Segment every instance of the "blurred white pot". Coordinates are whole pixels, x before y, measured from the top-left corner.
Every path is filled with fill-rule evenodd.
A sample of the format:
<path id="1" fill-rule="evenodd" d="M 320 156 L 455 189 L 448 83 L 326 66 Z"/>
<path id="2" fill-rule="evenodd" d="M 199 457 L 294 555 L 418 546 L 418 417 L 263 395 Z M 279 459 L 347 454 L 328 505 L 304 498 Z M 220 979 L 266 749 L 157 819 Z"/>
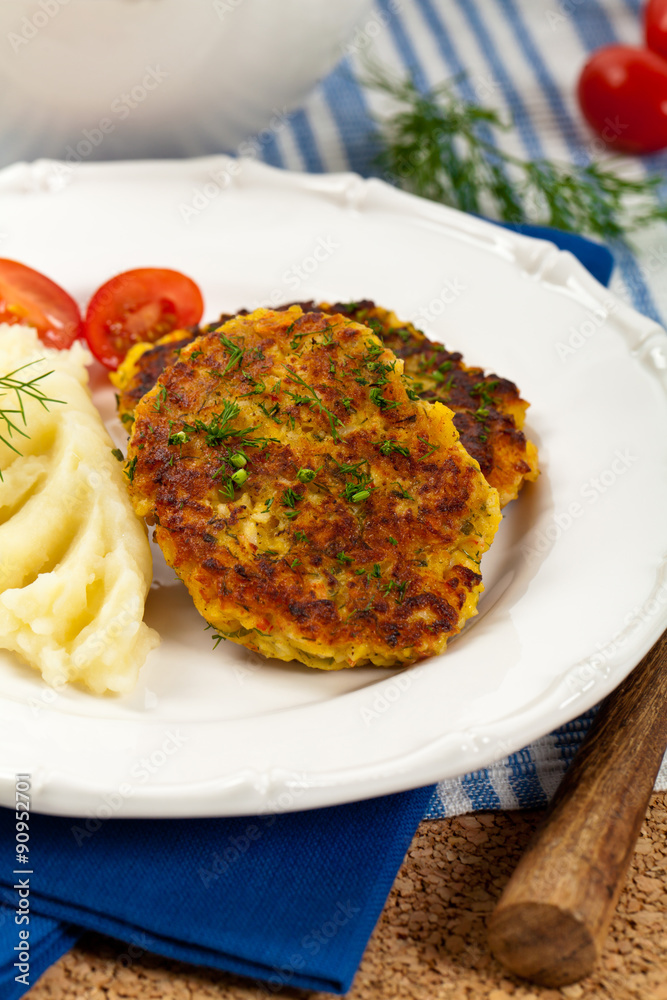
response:
<path id="1" fill-rule="evenodd" d="M 0 65 L 0 164 L 38 157 L 101 159 L 198 155 L 235 149 L 244 138 L 272 124 L 279 129 L 286 113 L 300 104 L 318 79 L 322 78 L 343 55 L 343 47 L 372 0 L 0 0 L 0 37 L 4 40 Z"/>

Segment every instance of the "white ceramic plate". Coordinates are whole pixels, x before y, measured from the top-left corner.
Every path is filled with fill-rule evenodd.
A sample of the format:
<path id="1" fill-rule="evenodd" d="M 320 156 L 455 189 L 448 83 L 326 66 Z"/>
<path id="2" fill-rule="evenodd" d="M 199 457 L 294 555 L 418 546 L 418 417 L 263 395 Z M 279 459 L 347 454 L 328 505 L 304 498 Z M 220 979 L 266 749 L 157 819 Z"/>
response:
<path id="1" fill-rule="evenodd" d="M 66 170 L 46 161 L 0 172 L 0 252 L 50 274 L 83 303 L 99 284 L 119 271 L 138 266 L 171 266 L 194 276 L 205 293 L 208 320 L 223 310 L 313 297 L 345 300 L 369 297 L 394 308 L 473 362 L 513 379 L 531 402 L 528 431 L 540 447 L 542 475 L 508 510 L 483 568 L 486 590 L 477 616 L 443 656 L 401 673 L 369 668 L 328 673 L 262 659 L 229 642 L 215 651 L 184 588 L 158 560 L 146 618 L 162 635 L 162 646 L 150 656 L 131 698 L 97 698 L 79 690 L 50 691 L 30 669 L 6 653 L 0 658 L 0 803 L 12 805 L 15 772 L 32 772 L 34 809 L 73 815 L 177 816 L 251 813 L 322 806 L 415 787 L 487 765 L 579 714 L 615 687 L 653 643 L 667 623 L 667 521 L 666 344 L 664 332 L 610 295 L 568 253 L 352 175 L 302 176 L 218 158 L 192 161 L 88 165 Z M 99 370 L 93 377 L 96 400 L 118 442 L 125 438 L 113 415 L 113 396 Z"/>

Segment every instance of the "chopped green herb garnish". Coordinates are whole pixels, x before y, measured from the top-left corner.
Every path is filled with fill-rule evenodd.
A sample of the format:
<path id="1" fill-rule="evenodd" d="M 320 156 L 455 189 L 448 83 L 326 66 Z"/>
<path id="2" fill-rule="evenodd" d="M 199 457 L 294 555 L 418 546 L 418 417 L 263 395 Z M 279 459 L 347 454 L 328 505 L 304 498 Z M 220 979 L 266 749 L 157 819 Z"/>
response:
<path id="1" fill-rule="evenodd" d="M 243 357 L 243 348 L 225 336 L 221 334 L 219 338 L 221 343 L 231 355 L 227 365 L 224 369 L 222 374 L 225 375 L 237 365 L 241 368 L 241 364 Z"/>
<path id="2" fill-rule="evenodd" d="M 154 410 L 160 412 L 162 404 L 166 401 L 167 397 L 167 390 L 165 386 L 160 386 L 157 393 L 153 406 Z"/>
<path id="3" fill-rule="evenodd" d="M 282 501 L 283 505 L 290 508 L 294 508 L 299 501 L 303 499 L 303 495 L 296 493 L 293 489 L 289 488 L 282 493 Z"/>
<path id="4" fill-rule="evenodd" d="M 392 452 L 396 452 L 404 456 L 408 457 L 410 453 L 407 447 L 399 445 L 393 441 L 386 440 L 380 445 L 379 452 L 385 456 L 389 456 Z"/>
<path id="5" fill-rule="evenodd" d="M 265 404 L 260 401 L 257 405 L 264 415 L 278 425 L 279 425 L 283 422 L 278 419 L 276 415 L 280 411 L 280 407 L 278 403 L 275 403 L 271 409 L 272 410 L 268 410 Z"/>
<path id="6" fill-rule="evenodd" d="M 335 442 L 339 442 L 340 439 L 336 431 L 336 425 L 342 425 L 341 420 L 327 408 L 322 400 L 313 388 L 306 383 L 290 366 L 284 366 L 288 372 L 288 380 L 296 384 L 302 385 L 308 392 L 312 399 L 308 399 L 311 409 L 317 408 L 320 412 L 325 414 L 328 418 L 333 438 Z"/>
<path id="7" fill-rule="evenodd" d="M 133 483 L 138 457 L 136 454 L 132 459 L 132 460 L 128 462 L 124 471 L 127 476 L 129 481 Z"/>
<path id="8" fill-rule="evenodd" d="M 383 410 L 397 408 L 400 404 L 396 401 L 387 401 L 382 394 L 382 390 L 378 387 L 375 387 L 370 390 L 370 401 Z"/>
<path id="9" fill-rule="evenodd" d="M 111 454 L 119 461 L 124 461 L 124 456 L 121 450 L 117 448 L 111 449 Z"/>
<path id="10" fill-rule="evenodd" d="M 418 439 L 427 445 L 428 449 L 424 455 L 420 456 L 419 461 L 421 461 L 427 458 L 437 450 L 439 449 L 440 445 L 430 445 L 427 439 L 422 437 L 418 437 Z"/>
<path id="11" fill-rule="evenodd" d="M 400 482 L 396 481 L 395 480 L 395 484 L 398 488 L 398 494 L 404 499 L 410 500 L 414 500 L 414 497 L 410 495 L 406 489 L 402 486 Z"/>

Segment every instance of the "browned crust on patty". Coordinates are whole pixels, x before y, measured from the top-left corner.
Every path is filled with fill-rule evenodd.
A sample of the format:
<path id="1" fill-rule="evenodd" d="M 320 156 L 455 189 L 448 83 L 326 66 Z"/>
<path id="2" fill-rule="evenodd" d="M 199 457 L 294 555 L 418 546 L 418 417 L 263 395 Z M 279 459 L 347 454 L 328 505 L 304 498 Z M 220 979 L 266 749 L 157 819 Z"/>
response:
<path id="1" fill-rule="evenodd" d="M 498 490 L 502 507 L 516 497 L 524 482 L 536 480 L 538 474 L 537 451 L 522 431 L 527 405 L 513 382 L 494 374 L 486 374 L 482 368 L 465 366 L 461 353 L 448 351 L 443 345 L 430 340 L 412 324 L 399 321 L 393 312 L 378 306 L 371 299 L 348 303 L 316 303 L 311 300 L 282 306 L 276 311 L 283 311 L 296 304 L 306 312 L 316 310 L 330 314 L 339 314 L 370 327 L 396 355 L 404 361 L 406 375 L 413 379 L 413 388 L 424 400 L 442 402 L 455 412 L 455 424 L 467 451 L 479 464 L 482 472 L 492 486 Z M 128 383 L 119 393 L 119 411 L 121 418 L 128 420 L 141 396 L 154 384 L 160 372 L 177 358 L 180 351 L 199 331 L 193 331 L 190 337 L 176 342 L 159 344 L 142 354 Z M 227 314 L 203 330 L 214 330 L 232 317 Z M 247 310 L 240 310 L 239 316 L 247 315 Z"/>
<path id="2" fill-rule="evenodd" d="M 481 584 L 479 561 L 499 522 L 497 497 L 459 442 L 449 410 L 412 399 L 399 362 L 368 329 L 343 317 L 293 308 L 287 311 L 261 311 L 229 321 L 219 333 L 206 333 L 184 349 L 137 405 L 129 453 L 130 492 L 137 512 L 156 524 L 156 540 L 189 589 L 202 615 L 228 637 L 266 654 L 328 668 L 371 662 L 381 665 L 406 664 L 438 652 L 474 611 Z M 244 455 L 246 480 L 235 485 L 233 456 Z"/>

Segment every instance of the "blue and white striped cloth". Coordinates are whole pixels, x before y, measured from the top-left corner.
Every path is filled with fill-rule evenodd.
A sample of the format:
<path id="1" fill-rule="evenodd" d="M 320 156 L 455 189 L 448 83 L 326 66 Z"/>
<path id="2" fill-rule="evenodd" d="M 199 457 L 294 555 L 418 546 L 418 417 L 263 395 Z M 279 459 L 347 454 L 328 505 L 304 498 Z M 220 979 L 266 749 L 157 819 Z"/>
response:
<path id="1" fill-rule="evenodd" d="M 504 149 L 526 158 L 545 157 L 578 164 L 605 158 L 583 122 L 575 101 L 576 79 L 588 53 L 603 45 L 618 41 L 637 45 L 641 37 L 640 16 L 641 0 L 503 0 L 378 0 L 347 46 L 342 61 L 310 97 L 304 108 L 290 117 L 288 125 L 263 145 L 261 155 L 271 165 L 312 172 L 351 170 L 371 175 L 379 138 L 374 119 L 387 110 L 387 99 L 363 87 L 365 55 L 400 77 L 410 74 L 417 87 L 426 89 L 448 77 L 457 77 L 461 96 L 509 112 L 517 127 L 500 138 Z M 430 819 L 484 809 L 540 807 L 549 800 L 592 723 L 594 710 L 491 767 L 439 785 L 426 814 Z M 667 242 L 662 224 L 637 236 L 636 254 L 620 243 L 613 247 L 618 266 L 611 288 L 635 308 L 658 321 L 667 314 Z M 667 154 L 659 154 L 643 162 L 623 160 L 616 165 L 629 176 L 666 171 Z M 667 766 L 664 762 L 656 788 L 667 789 Z"/>

